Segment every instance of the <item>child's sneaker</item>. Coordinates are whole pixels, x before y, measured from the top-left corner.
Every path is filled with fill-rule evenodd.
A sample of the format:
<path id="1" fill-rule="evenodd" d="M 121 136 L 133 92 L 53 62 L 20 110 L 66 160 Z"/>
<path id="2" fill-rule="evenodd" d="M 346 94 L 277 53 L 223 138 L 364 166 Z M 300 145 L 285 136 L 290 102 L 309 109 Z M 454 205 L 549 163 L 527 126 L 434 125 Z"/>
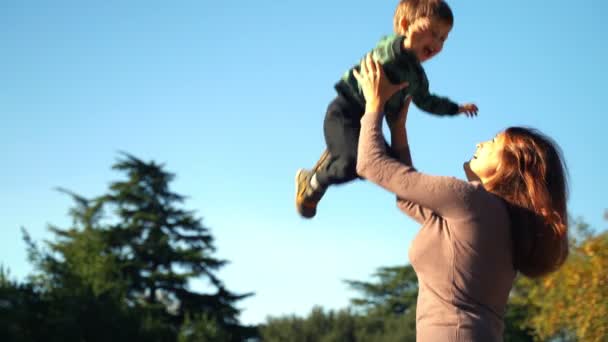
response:
<path id="1" fill-rule="evenodd" d="M 316 214 L 316 207 L 325 192 L 325 188 L 314 189 L 310 183 L 313 173 L 312 171 L 304 169 L 299 169 L 296 174 L 295 180 L 296 186 L 296 208 L 300 215 L 306 218 L 313 218 Z"/>

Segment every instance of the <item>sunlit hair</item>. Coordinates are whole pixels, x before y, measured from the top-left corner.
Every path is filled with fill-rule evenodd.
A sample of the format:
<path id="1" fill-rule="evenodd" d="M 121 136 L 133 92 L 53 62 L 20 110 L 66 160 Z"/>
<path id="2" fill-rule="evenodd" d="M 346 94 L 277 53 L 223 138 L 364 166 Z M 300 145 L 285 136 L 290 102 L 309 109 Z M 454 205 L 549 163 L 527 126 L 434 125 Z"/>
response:
<path id="1" fill-rule="evenodd" d="M 554 271 L 564 263 L 568 255 L 567 210 L 566 202 L 568 195 L 567 170 L 560 148 L 553 140 L 534 129 L 519 127 L 510 127 L 504 131 L 504 148 L 499 166 L 494 176 L 483 186 L 488 190 L 502 197 L 508 202 L 514 249 L 514 265 L 521 273 L 530 277 L 538 277 Z"/>
<path id="2" fill-rule="evenodd" d="M 403 34 L 399 25 L 401 18 L 404 18 L 411 24 L 417 19 L 425 17 L 437 18 L 449 25 L 453 26 L 454 21 L 453 14 L 448 4 L 442 0 L 400 0 L 394 15 L 394 30 L 396 33 Z"/>

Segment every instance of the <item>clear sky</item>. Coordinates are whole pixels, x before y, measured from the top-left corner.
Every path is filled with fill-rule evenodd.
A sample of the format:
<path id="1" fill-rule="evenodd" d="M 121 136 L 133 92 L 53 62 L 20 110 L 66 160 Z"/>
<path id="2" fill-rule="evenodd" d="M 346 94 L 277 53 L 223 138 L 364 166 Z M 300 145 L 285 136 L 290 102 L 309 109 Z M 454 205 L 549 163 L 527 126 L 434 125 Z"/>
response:
<path id="1" fill-rule="evenodd" d="M 334 95 L 333 83 L 384 35 L 392 32 L 392 17 L 396 1 L 320 0 L 304 1 L 31 1 L 1 0 L 0 5 L 0 192 L 0 260 L 20 280 L 31 271 L 19 229 L 24 226 L 36 240 L 48 239 L 47 224 L 68 227 L 70 198 L 53 190 L 60 185 L 90 198 L 103 193 L 110 182 L 123 176 L 110 169 L 121 149 L 145 160 L 163 162 L 177 177 L 172 189 L 189 197 L 184 208 L 195 210 L 216 237 L 217 256 L 231 261 L 219 274 L 232 292 L 255 292 L 255 296 L 241 302 L 243 323 L 259 323 L 268 315 L 307 314 L 314 305 L 340 309 L 354 295 L 341 280 L 348 279 L 366 280 L 378 267 L 408 263 L 408 248 L 418 227 L 396 209 L 392 195 L 364 181 L 329 190 L 314 221 L 303 220 L 295 213 L 293 179 L 296 168 L 312 166 L 324 148 L 322 125 L 325 109 Z M 606 84 L 608 77 L 605 16 L 608 6 L 604 0 L 564 1 L 451 1 L 456 23 L 442 53 L 424 65 L 433 91 L 461 102 L 476 102 L 481 110 L 479 118 L 438 118 L 412 108 L 408 126 L 414 161 L 420 171 L 462 177 L 461 163 L 472 156 L 476 143 L 489 138 L 508 125 L 532 125 L 556 139 L 562 147 L 570 169 L 571 183 L 570 213 L 583 217 L 596 228 L 606 228 L 602 211 L 608 207 L 606 120 Z"/>

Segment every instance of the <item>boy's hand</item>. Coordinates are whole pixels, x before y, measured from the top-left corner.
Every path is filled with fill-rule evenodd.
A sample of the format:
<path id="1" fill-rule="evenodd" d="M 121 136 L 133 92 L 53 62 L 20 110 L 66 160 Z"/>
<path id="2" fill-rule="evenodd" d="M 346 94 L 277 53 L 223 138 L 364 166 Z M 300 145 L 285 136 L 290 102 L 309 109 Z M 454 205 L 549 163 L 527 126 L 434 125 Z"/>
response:
<path id="1" fill-rule="evenodd" d="M 478 107 L 474 104 L 464 104 L 459 107 L 458 113 L 463 113 L 468 117 L 473 117 L 478 115 Z"/>

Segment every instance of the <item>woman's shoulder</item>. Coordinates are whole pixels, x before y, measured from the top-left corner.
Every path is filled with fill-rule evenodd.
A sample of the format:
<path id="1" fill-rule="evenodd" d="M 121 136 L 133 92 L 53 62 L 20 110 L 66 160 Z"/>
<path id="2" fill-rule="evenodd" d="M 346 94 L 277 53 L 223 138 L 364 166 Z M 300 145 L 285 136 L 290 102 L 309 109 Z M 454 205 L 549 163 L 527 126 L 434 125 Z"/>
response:
<path id="1" fill-rule="evenodd" d="M 503 198 L 491 192 L 486 190 L 482 183 L 478 181 L 470 181 L 471 186 L 474 190 L 472 195 L 474 206 L 474 212 L 478 215 L 492 217 L 497 219 L 501 217 L 506 218 L 508 214 L 508 209 L 507 204 Z"/>
<path id="2" fill-rule="evenodd" d="M 445 181 L 450 183 L 450 186 L 454 189 L 454 193 L 459 194 L 455 200 L 462 201 L 467 210 L 465 210 L 466 216 L 488 215 L 495 215 L 499 211 L 506 211 L 506 206 L 502 198 L 491 192 L 487 191 L 481 182 L 477 180 L 463 180 L 453 177 L 447 177 Z"/>
<path id="3" fill-rule="evenodd" d="M 452 176 L 440 176 L 433 180 L 435 181 L 443 186 L 447 186 L 453 189 L 456 194 L 461 194 L 462 198 L 477 197 L 483 197 L 488 195 L 488 193 L 483 186 L 481 182 L 475 180 L 473 181 L 465 180 Z"/>
<path id="4" fill-rule="evenodd" d="M 477 180 L 467 181 L 465 182 L 468 183 L 469 190 L 474 197 L 484 203 L 493 204 L 499 204 L 502 208 L 505 204 L 503 199 L 499 196 L 491 192 L 487 191 L 481 182 Z"/>

